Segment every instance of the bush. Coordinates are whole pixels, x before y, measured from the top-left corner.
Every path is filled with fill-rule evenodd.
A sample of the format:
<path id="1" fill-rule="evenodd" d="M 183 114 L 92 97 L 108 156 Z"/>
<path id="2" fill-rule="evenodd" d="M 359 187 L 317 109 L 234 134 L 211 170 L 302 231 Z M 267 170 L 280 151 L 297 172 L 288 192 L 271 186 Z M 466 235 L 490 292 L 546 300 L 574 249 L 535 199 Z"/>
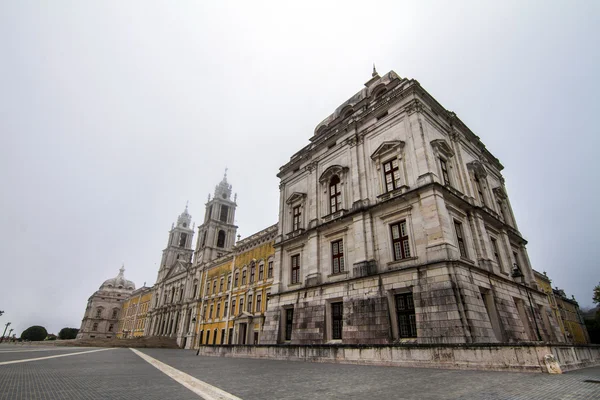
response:
<path id="1" fill-rule="evenodd" d="M 57 339 L 57 336 L 54 334 L 48 334 L 48 335 L 45 340 L 52 341 Z"/>
<path id="2" fill-rule="evenodd" d="M 21 339 L 25 340 L 34 341 L 43 341 L 48 335 L 47 331 L 44 327 L 40 326 L 32 326 L 28 328 L 21 334 Z"/>
<path id="3" fill-rule="evenodd" d="M 78 333 L 79 329 L 74 328 L 70 328 L 64 327 L 66 328 L 61 329 L 58 335 L 58 338 L 62 340 L 75 339 Z"/>

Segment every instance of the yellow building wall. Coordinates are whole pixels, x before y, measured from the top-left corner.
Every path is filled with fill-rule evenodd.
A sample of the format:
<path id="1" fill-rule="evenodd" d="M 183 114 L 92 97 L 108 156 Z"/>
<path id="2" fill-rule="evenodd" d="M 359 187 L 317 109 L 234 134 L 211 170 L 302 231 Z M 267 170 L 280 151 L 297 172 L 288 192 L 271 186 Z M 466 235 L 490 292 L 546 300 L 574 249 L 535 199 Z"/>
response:
<path id="1" fill-rule="evenodd" d="M 251 288 L 253 293 L 251 314 L 255 316 L 264 314 L 267 302 L 267 294 L 273 278 L 268 278 L 268 260 L 275 252 L 272 242 L 267 242 L 235 255 L 235 266 L 232 271 L 232 258 L 221 264 L 210 267 L 206 272 L 206 283 L 202 289 L 202 297 L 205 302 L 199 302 L 197 307 L 199 311 L 197 318 L 199 322 L 196 326 L 197 344 L 222 344 L 223 330 L 225 328 L 224 341 L 229 342 L 229 330 L 234 327 L 234 319 L 242 313 L 240 306 L 240 301 L 242 297 L 244 310 L 248 311 L 248 293 Z M 254 260 L 255 266 L 255 281 L 250 283 L 251 274 L 250 265 Z M 249 328 L 259 332 L 262 328 L 260 323 L 255 322 Z M 262 279 L 259 279 L 259 267 L 262 261 L 264 266 Z M 246 283 L 242 285 L 242 271 L 246 267 Z M 235 273 L 239 274 L 237 285 L 235 285 Z M 228 279 L 231 275 L 231 285 L 228 289 Z M 260 296 L 260 305 L 256 304 L 258 296 Z M 227 315 L 225 315 L 225 305 L 227 301 Z M 223 278 L 223 288 L 221 291 L 221 280 Z M 217 335 L 215 340 L 215 329 Z"/>

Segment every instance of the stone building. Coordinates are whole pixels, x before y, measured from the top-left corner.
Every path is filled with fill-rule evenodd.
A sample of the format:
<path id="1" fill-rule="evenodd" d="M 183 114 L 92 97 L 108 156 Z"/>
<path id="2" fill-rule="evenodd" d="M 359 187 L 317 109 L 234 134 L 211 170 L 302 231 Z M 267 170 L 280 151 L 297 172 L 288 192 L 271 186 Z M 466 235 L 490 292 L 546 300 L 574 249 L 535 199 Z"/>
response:
<path id="1" fill-rule="evenodd" d="M 150 309 L 146 316 L 147 317 L 145 336 L 165 336 L 177 338 L 178 345 L 185 347 L 188 336 L 193 335 L 189 331 L 191 321 L 194 317 L 195 298 L 198 294 L 198 283 L 200 279 L 192 265 L 193 251 L 192 247 L 194 230 L 191 225 L 192 219 L 186 206 L 184 211 L 177 219 L 177 223 L 173 224 L 169 233 L 167 245 L 163 252 L 156 282 L 153 288 L 153 294 Z"/>
<path id="2" fill-rule="evenodd" d="M 135 290 L 129 295 L 128 299 L 123 302 L 122 310 L 120 314 L 117 333 L 117 337 L 120 338 L 139 337 L 144 336 L 144 332 L 147 324 L 147 315 L 153 294 L 153 288 L 144 286 L 136 290 Z"/>
<path id="3" fill-rule="evenodd" d="M 77 339 L 98 338 L 111 338 L 116 336 L 120 316 L 123 303 L 135 289 L 135 284 L 124 277 L 124 267 L 121 267 L 117 276 L 113 278 L 106 280 L 94 294 L 89 298 Z"/>
<path id="4" fill-rule="evenodd" d="M 371 79 L 355 94 L 318 125 L 309 143 L 280 168 L 280 200 L 278 230 L 275 241 L 274 278 L 261 343 L 319 344 L 324 343 L 373 344 L 399 342 L 436 343 L 481 343 L 533 341 L 564 341 L 545 294 L 538 290 L 526 249 L 527 242 L 518 229 L 501 172 L 503 167 L 473 132 L 452 112 L 445 109 L 414 79 L 402 78 L 393 71 L 381 76 L 375 70 Z"/>

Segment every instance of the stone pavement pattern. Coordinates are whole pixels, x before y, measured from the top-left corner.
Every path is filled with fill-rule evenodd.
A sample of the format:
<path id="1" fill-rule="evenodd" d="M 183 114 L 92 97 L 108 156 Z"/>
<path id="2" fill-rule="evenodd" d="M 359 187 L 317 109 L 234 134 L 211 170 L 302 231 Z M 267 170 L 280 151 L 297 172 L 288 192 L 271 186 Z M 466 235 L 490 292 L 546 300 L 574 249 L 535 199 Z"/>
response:
<path id="1" fill-rule="evenodd" d="M 196 357 L 193 351 L 162 349 L 140 349 L 144 353 L 194 377 L 244 399 L 377 399 L 381 398 L 400 399 L 545 399 L 600 399 L 600 367 L 584 369 L 561 375 L 476 371 L 467 371 L 327 364 L 265 360 L 207 357 Z M 111 349 L 106 351 L 0 366 L 0 399 L 198 399 L 199 397 L 152 366 L 128 349 Z M 89 350 L 84 348 L 14 353 L 15 347 L 0 346 L 0 363 L 9 360 L 34 358 Z M 599 383 L 583 382 L 592 379 Z"/>

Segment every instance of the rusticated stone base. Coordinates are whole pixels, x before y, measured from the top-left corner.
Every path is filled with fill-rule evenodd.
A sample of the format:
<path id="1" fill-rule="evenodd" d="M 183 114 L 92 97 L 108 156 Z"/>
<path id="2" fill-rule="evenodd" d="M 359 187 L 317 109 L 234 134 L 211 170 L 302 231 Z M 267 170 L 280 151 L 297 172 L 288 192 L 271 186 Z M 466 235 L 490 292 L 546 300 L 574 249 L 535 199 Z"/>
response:
<path id="1" fill-rule="evenodd" d="M 321 362 L 355 364 L 453 369 L 518 371 L 527 372 L 558 373 L 593 366 L 600 365 L 600 345 L 577 346 L 523 343 L 523 344 L 449 344 L 365 345 L 266 345 L 246 346 L 236 345 L 214 346 L 200 346 L 199 355 L 212 356 L 250 358 L 260 358 L 280 360 Z"/>

